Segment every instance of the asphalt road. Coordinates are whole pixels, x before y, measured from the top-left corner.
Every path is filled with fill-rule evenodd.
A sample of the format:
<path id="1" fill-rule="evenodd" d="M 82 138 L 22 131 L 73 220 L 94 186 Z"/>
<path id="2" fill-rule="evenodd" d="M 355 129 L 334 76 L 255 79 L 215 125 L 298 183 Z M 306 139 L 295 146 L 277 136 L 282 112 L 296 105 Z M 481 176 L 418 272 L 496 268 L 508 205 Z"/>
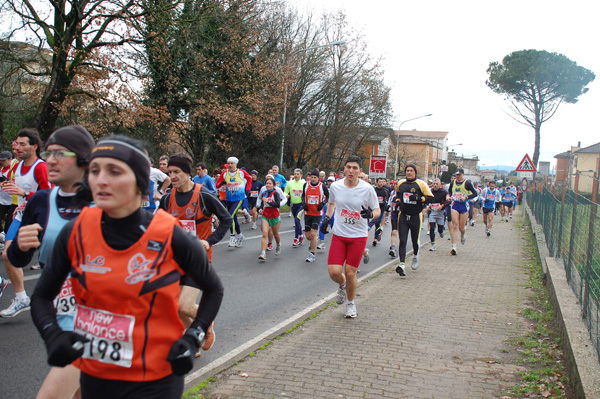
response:
<path id="1" fill-rule="evenodd" d="M 205 352 L 196 360 L 195 371 L 215 361 L 309 306 L 333 293 L 337 287 L 329 278 L 327 271 L 327 250 L 317 250 L 317 259 L 313 264 L 305 261 L 308 254 L 308 242 L 296 248 L 292 248 L 293 232 L 293 220 L 284 213 L 281 226 L 282 250 L 281 256 L 275 256 L 274 251 L 267 252 L 267 262 L 261 262 L 257 259 L 260 252 L 260 230 L 251 230 L 251 224 L 242 224 L 242 231 L 246 238 L 241 248 L 228 248 L 228 236 L 214 248 L 214 265 L 225 285 L 225 296 L 216 324 L 216 343 L 210 351 Z M 49 369 L 46 363 L 46 352 L 42 341 L 27 312 L 16 317 L 8 319 L 0 318 L 0 395 L 3 399 L 34 398 Z M 391 227 L 387 225 L 384 229 L 383 239 L 376 249 L 372 247 L 373 230 L 368 246 L 371 260 L 368 264 L 362 264 L 360 270 L 363 275 L 390 261 L 389 251 Z M 32 294 L 40 272 L 27 269 L 25 271 L 27 293 Z M 9 286 L 0 300 L 0 309 L 6 308 L 14 296 L 13 288 Z M 424 228 L 421 242 L 429 242 Z M 325 239 L 328 245 L 332 234 L 328 234 Z M 0 271 L 5 278 L 6 274 L 3 266 Z M 412 248 L 409 242 L 408 251 Z"/>

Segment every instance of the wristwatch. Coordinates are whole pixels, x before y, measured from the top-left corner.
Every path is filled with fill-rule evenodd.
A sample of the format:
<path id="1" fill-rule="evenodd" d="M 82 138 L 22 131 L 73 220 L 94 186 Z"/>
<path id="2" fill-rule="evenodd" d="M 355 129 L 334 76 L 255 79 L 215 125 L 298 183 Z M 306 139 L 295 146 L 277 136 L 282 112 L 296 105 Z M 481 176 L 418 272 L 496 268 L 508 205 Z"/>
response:
<path id="1" fill-rule="evenodd" d="M 25 198 L 27 198 L 29 196 L 30 192 L 31 191 L 25 190 L 23 196 Z"/>
<path id="2" fill-rule="evenodd" d="M 190 328 L 186 330 L 185 334 L 193 336 L 196 340 L 199 348 L 203 343 L 206 335 L 204 330 L 200 327 L 195 327 L 197 328 Z"/>

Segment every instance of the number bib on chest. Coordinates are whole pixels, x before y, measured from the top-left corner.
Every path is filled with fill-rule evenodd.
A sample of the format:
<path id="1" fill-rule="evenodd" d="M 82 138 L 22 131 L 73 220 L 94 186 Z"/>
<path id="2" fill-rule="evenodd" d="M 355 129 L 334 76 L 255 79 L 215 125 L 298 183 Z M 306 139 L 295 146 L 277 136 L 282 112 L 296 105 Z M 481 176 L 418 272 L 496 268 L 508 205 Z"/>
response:
<path id="1" fill-rule="evenodd" d="M 72 291 L 72 283 L 70 278 L 67 278 L 64 283 L 59 294 L 54 301 L 54 305 L 58 315 L 63 315 L 74 314 L 76 310 L 76 299 Z"/>
<path id="2" fill-rule="evenodd" d="M 255 198 L 257 198 L 259 193 L 258 191 L 251 191 L 250 193 L 250 197 Z"/>
<path id="3" fill-rule="evenodd" d="M 442 205 L 437 203 L 433 203 L 432 205 L 431 203 L 431 209 L 435 211 L 440 211 L 442 209 Z"/>
<path id="4" fill-rule="evenodd" d="M 318 205 L 319 203 L 319 196 L 315 195 L 308 195 L 306 196 L 307 200 L 307 204 L 312 205 Z"/>
<path id="5" fill-rule="evenodd" d="M 196 224 L 194 220 L 180 220 L 183 230 L 190 234 L 194 236 L 196 236 Z"/>
<path id="6" fill-rule="evenodd" d="M 486 199 L 492 201 L 496 199 L 496 196 L 492 194 L 487 194 L 486 197 Z"/>
<path id="7" fill-rule="evenodd" d="M 78 304 L 75 319 L 75 331 L 86 336 L 90 341 L 85 344 L 84 349 L 83 358 L 90 359 L 105 363 L 123 367 L 131 367 L 133 355 L 133 332 L 135 321 L 135 316 L 117 314 L 106 311 L 91 308 Z"/>
<path id="8" fill-rule="evenodd" d="M 359 222 L 361 217 L 359 212 L 346 210 L 347 209 L 342 209 L 341 211 L 341 215 L 343 223 L 355 225 Z"/>
<path id="9" fill-rule="evenodd" d="M 292 194 L 294 197 L 298 197 L 298 198 L 302 196 L 302 190 L 294 189 L 292 190 Z"/>

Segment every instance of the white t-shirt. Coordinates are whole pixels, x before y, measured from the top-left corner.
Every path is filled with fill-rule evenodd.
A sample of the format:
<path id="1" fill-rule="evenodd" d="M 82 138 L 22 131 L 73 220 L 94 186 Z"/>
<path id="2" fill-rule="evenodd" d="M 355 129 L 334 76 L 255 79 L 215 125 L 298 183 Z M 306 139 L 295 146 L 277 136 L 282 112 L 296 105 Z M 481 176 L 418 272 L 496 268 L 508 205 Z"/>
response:
<path id="1" fill-rule="evenodd" d="M 150 170 L 150 181 L 154 182 L 154 192 L 150 194 L 151 199 L 157 192 L 160 188 L 159 186 L 158 188 L 158 182 L 164 182 L 168 176 L 163 172 L 157 168 L 151 167 Z"/>
<path id="2" fill-rule="evenodd" d="M 373 210 L 379 208 L 379 204 L 377 196 L 373 186 L 361 180 L 355 188 L 349 188 L 345 186 L 345 178 L 331 184 L 328 203 L 335 203 L 333 234 L 343 237 L 364 237 L 368 236 L 368 220 L 359 216 L 363 207 L 369 207 Z"/>

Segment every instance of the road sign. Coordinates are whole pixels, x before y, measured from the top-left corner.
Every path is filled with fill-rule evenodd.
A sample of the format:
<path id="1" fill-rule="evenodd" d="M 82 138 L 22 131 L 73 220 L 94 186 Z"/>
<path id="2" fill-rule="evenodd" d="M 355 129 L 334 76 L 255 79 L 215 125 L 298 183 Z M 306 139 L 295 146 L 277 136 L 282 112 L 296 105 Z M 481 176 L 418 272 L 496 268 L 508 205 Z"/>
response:
<path id="1" fill-rule="evenodd" d="M 372 178 L 382 177 L 386 178 L 387 160 L 387 156 L 371 155 L 370 162 L 369 173 L 369 177 Z"/>
<path id="2" fill-rule="evenodd" d="M 529 179 L 533 179 L 533 172 L 517 172 L 517 177 L 521 179 L 525 178 Z"/>
<path id="3" fill-rule="evenodd" d="M 516 169 L 517 172 L 536 172 L 537 170 L 533 163 L 529 157 L 527 153 L 519 164 Z"/>
<path id="4" fill-rule="evenodd" d="M 528 182 L 526 178 L 523 178 L 521 185 L 521 188 L 523 192 L 527 191 L 528 186 Z"/>

